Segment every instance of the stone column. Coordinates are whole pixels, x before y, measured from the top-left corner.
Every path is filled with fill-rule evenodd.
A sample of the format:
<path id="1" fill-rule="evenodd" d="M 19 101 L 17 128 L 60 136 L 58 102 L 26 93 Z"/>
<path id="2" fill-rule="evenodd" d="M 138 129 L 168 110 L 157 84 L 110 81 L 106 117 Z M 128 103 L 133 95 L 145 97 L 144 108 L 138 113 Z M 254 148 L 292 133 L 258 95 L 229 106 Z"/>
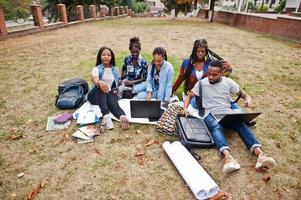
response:
<path id="1" fill-rule="evenodd" d="M 124 8 L 125 7 L 121 6 L 119 8 L 119 14 L 122 15 L 124 14 Z"/>
<path id="2" fill-rule="evenodd" d="M 129 13 L 129 11 L 128 6 L 125 6 L 125 13 L 123 13 L 128 15 Z"/>
<path id="3" fill-rule="evenodd" d="M 89 7 L 90 13 L 90 17 L 96 19 L 96 9 L 95 5 L 90 5 Z"/>
<path id="4" fill-rule="evenodd" d="M 33 15 L 34 25 L 37 26 L 42 29 L 44 28 L 44 25 L 42 13 L 41 6 L 36 4 L 32 4 L 31 7 L 32 13 Z"/>
<path id="5" fill-rule="evenodd" d="M 110 7 L 109 10 L 109 16 L 112 16 L 110 17 L 114 16 L 114 7 Z"/>
<path id="6" fill-rule="evenodd" d="M 128 16 L 132 16 L 132 9 L 128 9 Z"/>
<path id="7" fill-rule="evenodd" d="M 4 14 L 2 9 L 0 6 L 0 37 L 3 37 L 4 39 L 8 37 L 8 34 L 5 22 Z"/>
<path id="8" fill-rule="evenodd" d="M 84 15 L 83 6 L 79 5 L 76 6 L 77 18 L 79 21 L 83 21 L 84 19 Z"/>
<path id="9" fill-rule="evenodd" d="M 64 23 L 68 23 L 67 17 L 66 8 L 64 4 L 59 4 L 57 5 L 58 13 L 59 21 L 63 22 Z"/>
<path id="10" fill-rule="evenodd" d="M 119 7 L 114 7 L 114 16 L 118 16 L 119 14 Z"/>
<path id="11" fill-rule="evenodd" d="M 107 15 L 106 14 L 105 7 L 102 5 L 100 5 L 100 17 L 103 18 Z"/>

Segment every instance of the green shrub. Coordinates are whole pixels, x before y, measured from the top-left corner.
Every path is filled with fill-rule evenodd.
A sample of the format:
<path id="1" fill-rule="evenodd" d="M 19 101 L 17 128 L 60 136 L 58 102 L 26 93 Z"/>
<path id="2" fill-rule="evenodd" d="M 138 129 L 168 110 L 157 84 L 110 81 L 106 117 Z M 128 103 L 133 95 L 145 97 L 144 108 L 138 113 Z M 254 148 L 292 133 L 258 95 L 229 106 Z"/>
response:
<path id="1" fill-rule="evenodd" d="M 147 5 L 143 2 L 133 2 L 133 8 L 135 12 L 136 13 L 140 13 L 148 10 L 148 9 Z"/>
<path id="2" fill-rule="evenodd" d="M 268 12 L 269 7 L 267 6 L 269 5 L 264 4 L 266 5 L 263 5 L 259 7 L 259 11 L 264 12 Z"/>
<path id="3" fill-rule="evenodd" d="M 279 2 L 281 3 L 273 10 L 278 13 L 279 13 L 283 11 L 285 7 L 286 3 L 286 0 L 283 0 Z"/>
<path id="4" fill-rule="evenodd" d="M 252 1 L 248 1 L 247 9 L 253 9 L 254 7 L 254 3 Z"/>

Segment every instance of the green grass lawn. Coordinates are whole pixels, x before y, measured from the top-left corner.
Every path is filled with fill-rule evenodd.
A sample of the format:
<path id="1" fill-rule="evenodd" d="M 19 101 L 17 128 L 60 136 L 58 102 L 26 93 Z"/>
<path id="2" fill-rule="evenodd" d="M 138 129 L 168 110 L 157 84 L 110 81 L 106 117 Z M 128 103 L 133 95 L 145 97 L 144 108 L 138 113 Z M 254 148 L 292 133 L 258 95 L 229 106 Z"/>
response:
<path id="1" fill-rule="evenodd" d="M 95 64 L 97 52 L 103 46 L 111 47 L 114 51 L 118 67 L 121 67 L 124 58 L 128 52 L 129 39 L 134 36 L 139 36 L 142 44 L 142 55 L 150 63 L 152 50 L 159 45 L 167 49 L 168 59 L 173 65 L 175 70 L 174 81 L 177 77 L 182 59 L 189 57 L 194 39 L 206 38 L 211 49 L 230 63 L 234 70 L 231 76 L 252 98 L 255 107 L 246 111 L 259 111 L 263 113 L 257 120 L 257 124 L 252 130 L 263 145 L 264 151 L 276 159 L 278 166 L 267 174 L 254 170 L 256 160 L 248 151 L 235 132 L 226 131 L 226 136 L 232 149 L 232 153 L 241 165 L 241 170 L 226 176 L 222 171 L 222 160 L 215 148 L 195 150 L 202 156 L 200 163 L 212 177 L 223 191 L 230 193 L 233 199 L 300 199 L 301 193 L 300 161 L 301 157 L 300 145 L 301 137 L 301 69 L 301 44 L 286 41 L 216 23 L 209 24 L 201 19 L 190 18 L 173 20 L 168 18 L 126 18 L 124 19 L 108 20 L 82 24 L 17 38 L 0 41 L 0 150 L 0 199 L 26 199 L 29 193 L 45 179 L 47 183 L 38 194 L 35 199 L 162 199 L 195 199 L 193 195 L 165 153 L 161 145 L 165 140 L 173 141 L 179 138 L 160 134 L 151 125 L 131 124 L 130 130 L 122 131 L 116 121 L 114 130 L 107 131 L 90 144 L 78 145 L 71 135 L 78 127 L 74 121 L 68 129 L 52 132 L 45 131 L 47 117 L 57 115 L 67 111 L 58 110 L 54 105 L 58 84 L 62 81 L 76 77 L 81 77 L 91 83 L 91 71 Z M 143 147 L 150 139 L 155 141 L 150 147 Z M 134 156 L 141 150 L 145 151 L 144 157 Z M 18 179 L 17 175 L 22 172 L 26 175 Z M 182 89 L 176 92 L 181 97 Z"/>

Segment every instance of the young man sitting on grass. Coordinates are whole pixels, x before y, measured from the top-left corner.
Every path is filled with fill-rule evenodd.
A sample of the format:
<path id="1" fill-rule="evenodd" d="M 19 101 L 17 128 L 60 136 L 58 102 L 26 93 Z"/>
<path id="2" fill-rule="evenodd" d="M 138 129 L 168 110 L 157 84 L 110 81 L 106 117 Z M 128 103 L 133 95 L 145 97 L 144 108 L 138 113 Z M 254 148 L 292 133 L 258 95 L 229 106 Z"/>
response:
<path id="1" fill-rule="evenodd" d="M 211 132 L 215 145 L 224 157 L 224 163 L 223 170 L 226 174 L 239 169 L 240 167 L 239 163 L 231 156 L 228 144 L 224 134 L 224 127 L 214 118 L 214 113 L 227 113 L 231 112 L 231 94 L 241 95 L 241 98 L 244 99 L 244 107 L 251 107 L 251 97 L 239 88 L 238 84 L 231 79 L 223 76 L 224 69 L 222 61 L 217 60 L 209 62 L 208 77 L 201 80 L 202 88 L 202 104 L 205 110 L 204 121 Z M 274 167 L 276 163 L 274 159 L 270 157 L 264 156 L 261 145 L 247 125 L 243 121 L 224 126 L 227 128 L 236 131 L 246 146 L 257 158 L 255 168 L 270 168 Z M 189 93 L 184 103 L 184 110 L 185 114 L 188 114 L 187 109 L 192 98 L 199 95 L 199 82 L 197 82 L 193 89 Z"/>

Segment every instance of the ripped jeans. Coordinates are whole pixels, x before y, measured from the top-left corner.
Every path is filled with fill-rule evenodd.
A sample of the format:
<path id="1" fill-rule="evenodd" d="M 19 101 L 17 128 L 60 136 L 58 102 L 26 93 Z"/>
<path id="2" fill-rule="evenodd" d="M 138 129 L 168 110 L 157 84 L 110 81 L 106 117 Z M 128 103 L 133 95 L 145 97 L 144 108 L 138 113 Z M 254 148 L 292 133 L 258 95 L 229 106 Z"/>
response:
<path id="1" fill-rule="evenodd" d="M 209 113 L 204 119 L 204 121 L 211 132 L 213 140 L 214 140 L 216 148 L 221 152 L 224 150 L 230 150 L 226 139 L 224 133 L 224 128 L 216 119 L 213 115 L 213 114 Z M 261 145 L 257 140 L 255 136 L 251 131 L 249 127 L 243 122 L 239 122 L 229 125 L 225 126 L 225 128 L 227 128 L 233 130 L 237 132 L 247 148 L 252 152 L 250 153 L 252 153 L 255 147 L 261 147 Z"/>

